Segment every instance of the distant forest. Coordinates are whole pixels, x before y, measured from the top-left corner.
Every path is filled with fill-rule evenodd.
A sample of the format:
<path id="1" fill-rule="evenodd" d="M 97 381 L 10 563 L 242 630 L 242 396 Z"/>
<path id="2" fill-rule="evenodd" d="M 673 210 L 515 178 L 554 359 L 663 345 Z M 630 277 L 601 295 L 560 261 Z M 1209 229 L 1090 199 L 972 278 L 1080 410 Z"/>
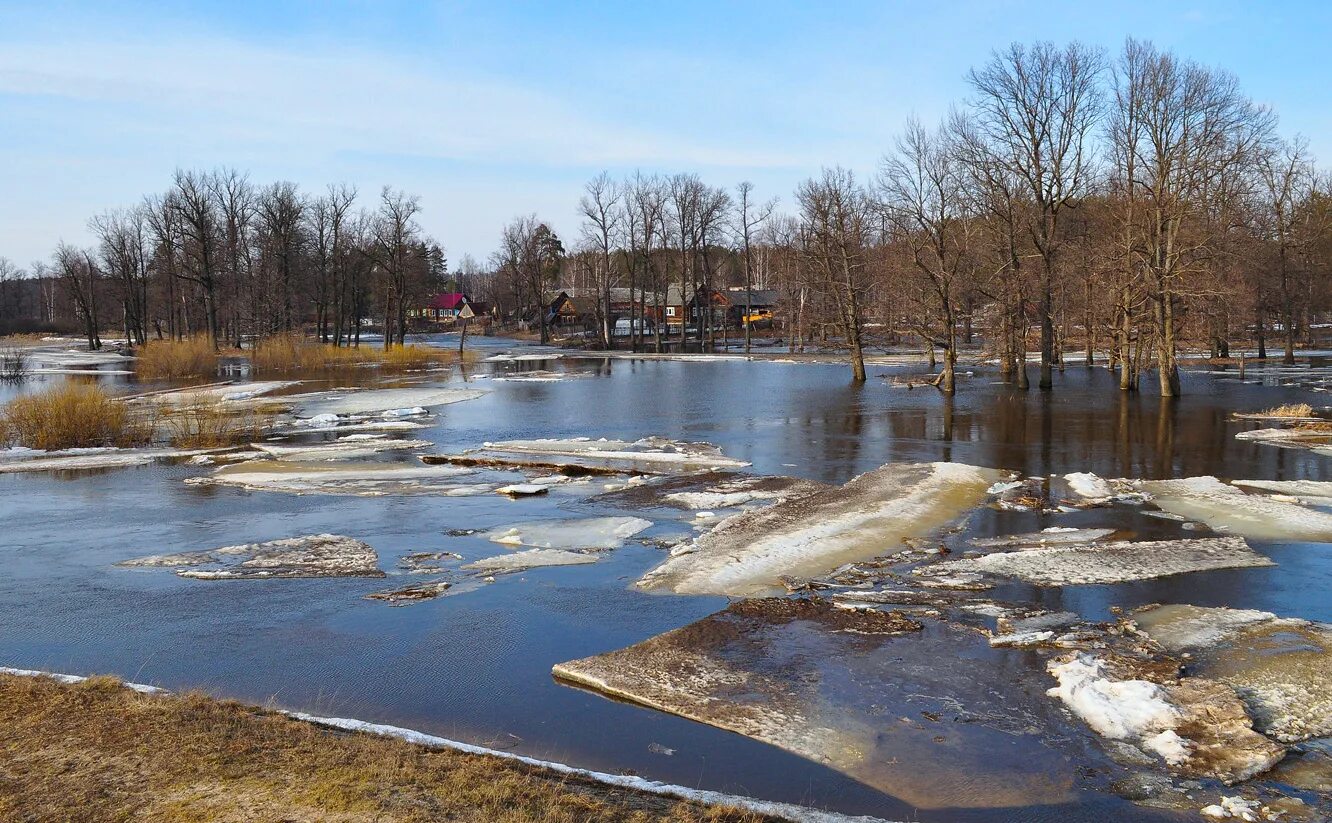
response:
<path id="1" fill-rule="evenodd" d="M 238 170 L 177 171 L 167 191 L 91 218 L 95 247 L 59 246 L 50 259 L 24 269 L 0 257 L 0 332 L 52 326 L 79 330 L 97 347 L 101 331 L 118 330 L 133 344 L 206 333 L 221 347 L 302 329 L 336 345 L 356 345 L 367 320 L 385 333 L 386 346 L 403 342 L 414 312 L 437 291 L 459 291 L 488 304 L 498 322 L 529 325 L 546 340 L 550 301 L 564 288 L 595 296 L 589 338 L 612 347 L 614 319 L 658 317 L 670 293 L 691 299 L 738 286 L 777 291 L 776 332 L 793 352 L 815 343 L 846 350 L 855 380 L 865 379 L 864 350 L 910 336 L 938 354 L 940 390 L 952 393 L 958 351 L 978 344 L 999 361 L 1004 379 L 1028 386 L 1028 351 L 1039 352 L 1037 383 L 1045 389 L 1064 360 L 1104 358 L 1130 392 L 1150 374 L 1165 397 L 1179 394 L 1178 355 L 1190 346 L 1227 358 L 1231 345 L 1279 350 L 1288 363 L 1314 336 L 1329 308 L 1328 271 L 1332 258 L 1332 176 L 1317 167 L 1302 137 L 1280 135 L 1275 113 L 1246 97 L 1235 76 L 1131 39 L 1117 55 L 1075 44 L 1013 44 L 968 73 L 970 92 L 942 123 L 907 122 L 869 176 L 830 166 L 799 185 L 788 210 L 747 182 L 718 188 L 692 174 L 595 176 L 578 205 L 582 221 L 578 237 L 561 239 L 537 214 L 517 217 L 498 232 L 498 250 L 484 264 L 465 258 L 451 270 L 440 242 L 422 234 L 417 197 L 386 187 L 373 198 L 339 184 L 312 195 L 287 182 L 259 186 Z M 652 350 L 689 338 L 706 349 L 722 332 L 704 312 L 676 329 L 633 323 L 629 345 Z"/>

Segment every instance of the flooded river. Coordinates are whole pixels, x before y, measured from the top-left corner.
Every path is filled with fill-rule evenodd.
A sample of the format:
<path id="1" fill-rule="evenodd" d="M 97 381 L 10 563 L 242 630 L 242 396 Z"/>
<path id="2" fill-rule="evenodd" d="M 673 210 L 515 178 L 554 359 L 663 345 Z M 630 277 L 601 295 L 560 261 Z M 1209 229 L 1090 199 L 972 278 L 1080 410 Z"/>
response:
<path id="1" fill-rule="evenodd" d="M 827 669 L 840 704 L 824 709 L 863 723 L 897 723 L 904 705 L 935 713 L 955 704 L 1013 720 L 933 742 L 930 734 L 882 736 L 867 767 L 836 770 L 754 739 L 559 683 L 550 676 L 553 664 L 622 649 L 725 609 L 728 598 L 641 592 L 630 585 L 664 558 L 663 546 L 695 532 L 688 514 L 633 510 L 593 497 L 605 478 L 559 487 L 540 497 L 290 494 L 184 483 L 212 471 L 208 466 L 160 464 L 114 470 L 0 475 L 0 665 L 76 673 L 108 673 L 173 689 L 196 688 L 256 703 L 387 723 L 589 768 L 895 820 L 946 821 L 1196 820 L 1195 816 L 1137 808 L 1105 789 L 1116 773 L 1088 733 L 1044 693 L 1053 683 L 1031 653 L 929 631 L 876 656 Z M 852 386 L 845 366 L 809 363 L 566 358 L 489 362 L 396 378 L 392 386 L 480 388 L 482 397 L 437 408 L 429 426 L 409 433 L 448 453 L 499 440 L 587 436 L 634 440 L 652 435 L 714 444 L 758 473 L 839 484 L 891 461 L 954 461 L 1046 478 L 1071 472 L 1147 480 L 1212 474 L 1225 479 L 1332 480 L 1332 456 L 1240 440 L 1231 413 L 1320 398 L 1306 389 L 1248 383 L 1200 370 L 1185 373 L 1185 398 L 1164 405 L 1150 392 L 1124 396 L 1106 370 L 1068 365 L 1051 393 L 1015 391 L 981 367 L 949 399 L 928 388 L 905 389 L 886 380 L 910 367 L 871 367 L 867 384 Z M 131 558 L 326 532 L 348 535 L 373 546 L 396 583 L 396 560 L 413 552 L 455 552 L 469 559 L 501 551 L 477 532 L 541 519 L 641 515 L 654 525 L 596 563 L 503 575 L 476 589 L 400 608 L 362 598 L 386 581 L 360 578 L 208 581 L 113 565 Z M 1250 541 L 1275 566 L 1201 572 L 1133 583 L 1043 588 L 1008 582 L 989 594 L 1104 621 L 1113 607 L 1163 603 L 1242 607 L 1332 623 L 1332 544 Z M 1048 526 L 1109 527 L 1146 539 L 1179 536 L 1179 524 L 1123 506 L 1049 514 L 981 507 L 956 540 L 1037 531 Z M 1012 693 L 995 694 L 976 673 L 981 667 L 1011 669 Z M 844 654 L 843 644 L 816 638 L 804 650 L 812 658 Z M 538 369 L 566 378 L 535 382 L 498 379 Z M 510 341 L 483 339 L 483 354 L 519 348 Z M 346 384 L 343 376 L 299 386 L 301 392 Z M 420 465 L 414 455 L 386 453 L 374 460 Z M 1050 741 L 1024 731 L 1039 722 Z"/>

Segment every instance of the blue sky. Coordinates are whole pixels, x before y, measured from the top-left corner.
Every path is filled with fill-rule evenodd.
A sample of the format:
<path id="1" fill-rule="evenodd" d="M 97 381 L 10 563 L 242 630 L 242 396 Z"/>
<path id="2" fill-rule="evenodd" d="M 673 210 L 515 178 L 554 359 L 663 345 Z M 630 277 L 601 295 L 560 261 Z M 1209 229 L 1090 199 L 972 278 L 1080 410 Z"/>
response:
<path id="1" fill-rule="evenodd" d="M 173 168 L 226 165 L 246 169 L 258 183 L 285 178 L 313 191 L 332 181 L 354 183 L 368 203 L 385 183 L 422 195 L 421 223 L 457 259 L 465 252 L 482 259 L 494 248 L 502 222 L 519 213 L 536 212 L 565 234 L 577 231 L 576 205 L 583 183 L 597 171 L 697 171 L 708 181 L 729 186 L 747 179 L 788 206 L 795 183 L 826 165 L 839 164 L 870 174 L 908 115 L 934 121 L 966 93 L 965 72 L 1011 41 L 1079 39 L 1115 51 L 1129 34 L 1236 73 L 1251 96 L 1276 108 L 1285 134 L 1303 133 L 1324 165 L 1332 163 L 1332 72 L 1325 53 L 1332 38 L 1332 4 L 1317 2 L 1016 2 L 668 3 L 340 2 L 240 0 L 221 2 L 0 2 L 0 254 L 22 265 L 47 256 L 57 241 L 88 242 L 87 218 L 165 187 Z"/>

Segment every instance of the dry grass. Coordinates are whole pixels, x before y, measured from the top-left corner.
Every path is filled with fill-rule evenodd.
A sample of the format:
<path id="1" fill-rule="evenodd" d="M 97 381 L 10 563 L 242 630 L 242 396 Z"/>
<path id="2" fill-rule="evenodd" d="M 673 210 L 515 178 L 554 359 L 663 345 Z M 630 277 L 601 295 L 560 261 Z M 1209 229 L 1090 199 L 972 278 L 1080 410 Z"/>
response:
<path id="1" fill-rule="evenodd" d="M 162 409 L 161 425 L 173 445 L 182 448 L 217 448 L 247 443 L 260 438 L 272 427 L 274 415 L 260 408 L 248 407 L 231 408 L 213 400 L 198 399 L 178 406 L 168 406 Z"/>
<path id="2" fill-rule="evenodd" d="M 304 370 L 324 370 L 365 365 L 376 365 L 391 369 L 418 367 L 449 360 L 448 351 L 432 347 L 416 345 L 398 346 L 385 350 L 377 346 L 337 347 L 298 335 L 282 335 L 260 341 L 253 350 L 251 360 L 256 372 L 280 372 Z"/>
<path id="3" fill-rule="evenodd" d="M 42 392 L 14 398 L 0 412 L 0 430 L 6 443 L 43 450 L 106 446 L 131 446 L 146 443 L 151 439 L 153 425 L 136 415 L 134 411 L 95 385 L 66 381 Z"/>
<path id="4" fill-rule="evenodd" d="M 489 757 L 433 750 L 392 739 L 331 732 L 270 712 L 198 694 L 165 697 L 137 694 L 110 678 L 95 678 L 71 687 L 49 679 L 0 675 L 0 819 L 8 821 L 166 821 L 173 823 L 212 821 L 378 821 L 400 823 L 448 820 L 463 823 L 581 823 L 586 820 L 619 823 L 762 823 L 766 818 L 732 808 L 710 807 L 617 789 Z"/>
<path id="5" fill-rule="evenodd" d="M 1305 418 L 1313 416 L 1313 408 L 1308 404 L 1287 404 L 1281 406 L 1270 408 L 1259 413 L 1261 416 L 1277 418 Z"/>
<path id="6" fill-rule="evenodd" d="M 207 336 L 195 336 L 181 341 L 163 340 L 149 342 L 137 351 L 136 372 L 141 379 L 174 379 L 215 375 L 217 370 L 217 352 Z"/>

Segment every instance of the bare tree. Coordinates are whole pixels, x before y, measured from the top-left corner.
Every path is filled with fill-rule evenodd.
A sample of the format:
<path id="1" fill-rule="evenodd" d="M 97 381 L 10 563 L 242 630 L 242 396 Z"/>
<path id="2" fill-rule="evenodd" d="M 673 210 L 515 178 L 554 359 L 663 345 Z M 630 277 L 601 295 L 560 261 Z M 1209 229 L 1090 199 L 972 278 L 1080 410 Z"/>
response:
<path id="1" fill-rule="evenodd" d="M 986 149 L 1022 184 L 1022 194 L 1032 205 L 1025 227 L 1040 259 L 1041 389 L 1052 388 L 1052 369 L 1055 359 L 1054 298 L 1061 246 L 1060 217 L 1085 194 L 1092 180 L 1091 137 L 1098 121 L 1102 59 L 1100 53 L 1076 42 L 1060 48 L 1048 42 L 1027 46 L 1017 44 L 994 54 L 987 65 L 970 73 L 969 79 L 975 93 L 975 122 Z"/>
<path id="2" fill-rule="evenodd" d="M 862 338 L 863 323 L 862 308 L 868 286 L 866 267 L 866 223 L 868 207 L 867 198 L 850 171 L 840 168 L 824 169 L 821 176 L 804 182 L 796 190 L 805 232 L 805 254 L 813 271 L 830 295 L 837 311 L 838 326 L 848 350 L 854 382 L 864 382 L 866 378 Z"/>
<path id="3" fill-rule="evenodd" d="M 753 201 L 753 183 L 744 180 L 737 187 L 735 223 L 735 232 L 743 257 L 745 298 L 745 308 L 742 320 L 744 327 L 744 346 L 746 354 L 750 352 L 752 341 L 752 323 L 750 319 L 753 313 L 752 294 L 754 283 L 754 265 L 753 244 L 756 234 L 771 217 L 776 206 L 776 198 L 757 204 Z"/>

